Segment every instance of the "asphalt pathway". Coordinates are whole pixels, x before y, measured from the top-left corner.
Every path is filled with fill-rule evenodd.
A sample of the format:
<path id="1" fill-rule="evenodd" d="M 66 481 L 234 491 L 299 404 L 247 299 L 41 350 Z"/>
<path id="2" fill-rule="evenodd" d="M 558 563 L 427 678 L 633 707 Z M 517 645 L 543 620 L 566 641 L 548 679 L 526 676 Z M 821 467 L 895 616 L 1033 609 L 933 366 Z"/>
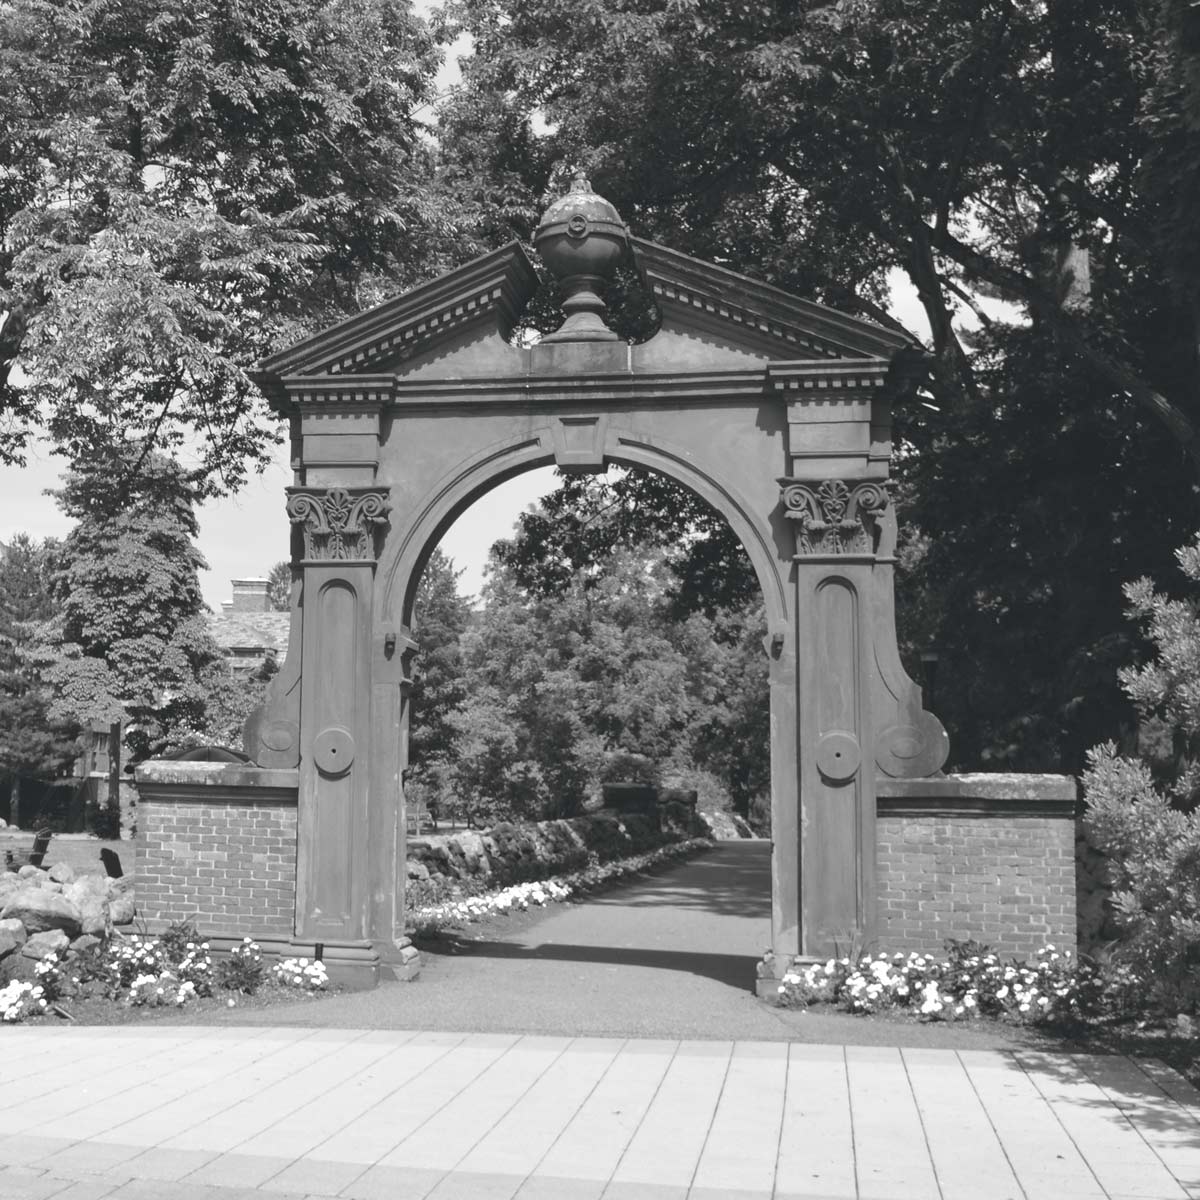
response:
<path id="1" fill-rule="evenodd" d="M 376 990 L 260 1009 L 236 1009 L 200 1018 L 213 1023 L 307 1026 L 349 1029 L 410 1029 L 577 1036 L 793 1041 L 845 1044 L 981 1049 L 1040 1044 L 1035 1035 L 982 1023 L 971 1026 L 929 1025 L 835 1014 L 776 1010 L 753 996 L 754 967 L 770 941 L 770 843 L 743 839 L 719 843 L 714 851 L 638 878 L 592 898 L 495 921 L 424 951 L 424 967 L 417 982 L 384 984 Z"/>

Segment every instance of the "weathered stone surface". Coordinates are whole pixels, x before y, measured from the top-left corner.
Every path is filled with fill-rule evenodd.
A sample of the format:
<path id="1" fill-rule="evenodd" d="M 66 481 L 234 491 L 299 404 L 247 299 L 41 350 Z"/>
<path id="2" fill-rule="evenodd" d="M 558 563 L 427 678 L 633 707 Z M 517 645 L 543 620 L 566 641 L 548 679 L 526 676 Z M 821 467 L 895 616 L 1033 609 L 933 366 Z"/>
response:
<path id="1" fill-rule="evenodd" d="M 1 908 L 7 897 L 29 886 L 29 882 L 15 873 L 9 872 L 0 873 L 0 906 Z"/>
<path id="2" fill-rule="evenodd" d="M 15 918 L 20 920 L 29 934 L 52 930 L 61 930 L 70 938 L 81 934 L 81 916 L 77 907 L 60 894 L 38 887 L 27 887 L 9 898 L 4 908 L 0 912 L 0 918 Z"/>
<path id="3" fill-rule="evenodd" d="M 101 938 L 86 933 L 81 935 L 70 943 L 69 949 L 74 953 L 81 953 L 91 949 L 96 946 L 101 944 Z"/>
<path id="4" fill-rule="evenodd" d="M 15 938 L 19 945 L 23 944 L 27 937 L 27 933 L 23 924 L 20 920 L 14 918 L 0 919 L 0 933 L 6 933 Z"/>
<path id="5" fill-rule="evenodd" d="M 51 953 L 60 953 L 66 951 L 69 946 L 70 939 L 60 928 L 36 933 L 29 937 L 22 948 L 21 953 L 23 957 L 32 960 L 38 960 Z"/>
<path id="6" fill-rule="evenodd" d="M 120 878 L 108 880 L 108 903 L 111 921 L 115 925 L 123 925 L 132 923 L 136 912 L 135 876 L 127 875 Z"/>
<path id="7" fill-rule="evenodd" d="M 0 962 L 19 949 L 23 945 L 23 941 L 19 940 L 10 932 L 6 930 L 0 930 Z"/>
<path id="8" fill-rule="evenodd" d="M 81 876 L 66 886 L 64 896 L 79 909 L 81 916 L 81 931 L 85 934 L 98 934 L 107 931 L 110 921 L 108 878 L 99 876 Z"/>
<path id="9" fill-rule="evenodd" d="M 17 873 L 20 878 L 27 879 L 42 879 L 45 873 L 39 868 L 29 864 L 25 864 L 19 868 Z"/>
<path id="10" fill-rule="evenodd" d="M 55 882 L 61 884 L 69 884 L 76 878 L 76 874 L 73 868 L 68 863 L 62 862 L 57 862 L 50 867 L 48 873 L 49 878 Z"/>
<path id="11" fill-rule="evenodd" d="M 408 879 L 419 880 L 425 880 L 429 879 L 430 875 L 428 868 L 422 863 L 411 857 L 406 860 L 406 871 Z"/>

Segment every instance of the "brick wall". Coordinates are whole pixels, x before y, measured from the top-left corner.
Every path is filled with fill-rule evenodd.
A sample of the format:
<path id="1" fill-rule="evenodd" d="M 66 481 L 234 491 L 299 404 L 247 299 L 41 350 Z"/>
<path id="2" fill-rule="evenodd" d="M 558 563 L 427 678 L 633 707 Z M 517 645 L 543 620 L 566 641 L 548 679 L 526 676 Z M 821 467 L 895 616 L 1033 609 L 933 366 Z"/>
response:
<path id="1" fill-rule="evenodd" d="M 149 772 L 139 770 L 137 896 L 139 913 L 153 929 L 177 920 L 192 920 L 206 937 L 291 937 L 294 927 L 297 822 L 296 791 L 276 778 L 296 773 L 240 768 L 233 772 L 224 764 L 194 763 L 154 764 Z"/>
<path id="2" fill-rule="evenodd" d="M 877 824 L 880 949 L 941 953 L 945 938 L 982 940 L 999 953 L 1027 957 L 1048 943 L 1074 951 L 1076 936 L 1074 781 L 1064 777 L 988 775 L 917 781 L 880 781 Z"/>

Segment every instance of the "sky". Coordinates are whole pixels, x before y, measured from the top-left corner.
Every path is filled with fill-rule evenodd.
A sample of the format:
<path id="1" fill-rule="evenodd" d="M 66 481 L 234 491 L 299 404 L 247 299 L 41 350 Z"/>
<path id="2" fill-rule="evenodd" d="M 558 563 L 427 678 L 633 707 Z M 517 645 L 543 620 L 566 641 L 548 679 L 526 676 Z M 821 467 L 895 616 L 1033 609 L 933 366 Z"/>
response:
<path id="1" fill-rule="evenodd" d="M 215 612 L 232 595 L 231 579 L 266 576 L 274 564 L 289 557 L 289 524 L 285 512 L 285 489 L 291 482 L 286 442 L 265 474 L 252 479 L 238 495 L 203 505 L 199 513 L 199 546 L 209 566 L 200 576 L 204 599 Z M 462 572 L 458 586 L 463 595 L 479 595 L 488 551 L 495 541 L 509 535 L 518 516 L 556 484 L 553 467 L 534 470 L 495 487 L 466 511 L 444 537 L 440 546 Z M 59 485 L 62 460 L 50 454 L 48 445 L 40 444 L 31 448 L 26 468 L 0 467 L 0 541 L 8 541 L 14 533 L 25 532 L 35 539 L 65 536 L 71 525 L 45 490 Z M 923 334 L 928 327 L 914 291 L 898 271 L 893 278 L 893 311 L 909 328 Z M 458 42 L 451 48 L 436 84 L 440 94 L 458 80 L 457 57 L 469 48 Z M 432 0 L 416 0 L 417 11 L 429 10 Z"/>

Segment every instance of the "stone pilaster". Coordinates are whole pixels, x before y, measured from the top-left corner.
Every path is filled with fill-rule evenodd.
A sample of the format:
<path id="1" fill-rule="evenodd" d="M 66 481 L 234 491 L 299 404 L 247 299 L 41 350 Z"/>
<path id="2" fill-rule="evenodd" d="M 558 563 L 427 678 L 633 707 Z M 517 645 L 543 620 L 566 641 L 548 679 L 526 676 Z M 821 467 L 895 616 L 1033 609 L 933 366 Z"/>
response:
<path id="1" fill-rule="evenodd" d="M 325 945 L 327 960 L 334 949 L 358 963 L 371 957 L 367 914 L 369 902 L 368 839 L 370 804 L 372 629 L 377 538 L 388 516 L 388 488 L 374 487 L 289 488 L 287 514 L 300 532 L 303 591 L 302 658 L 306 675 L 300 703 L 300 766 L 296 918 L 295 932 L 299 943 Z"/>
<path id="2" fill-rule="evenodd" d="M 832 479 L 804 480 L 789 477 L 780 480 L 783 512 L 794 532 L 798 672 L 801 819 L 800 826 L 801 931 L 800 952 L 803 956 L 843 954 L 868 943 L 876 932 L 875 811 L 871 685 L 874 645 L 870 599 L 880 520 L 889 504 L 886 486 L 877 481 Z"/>

